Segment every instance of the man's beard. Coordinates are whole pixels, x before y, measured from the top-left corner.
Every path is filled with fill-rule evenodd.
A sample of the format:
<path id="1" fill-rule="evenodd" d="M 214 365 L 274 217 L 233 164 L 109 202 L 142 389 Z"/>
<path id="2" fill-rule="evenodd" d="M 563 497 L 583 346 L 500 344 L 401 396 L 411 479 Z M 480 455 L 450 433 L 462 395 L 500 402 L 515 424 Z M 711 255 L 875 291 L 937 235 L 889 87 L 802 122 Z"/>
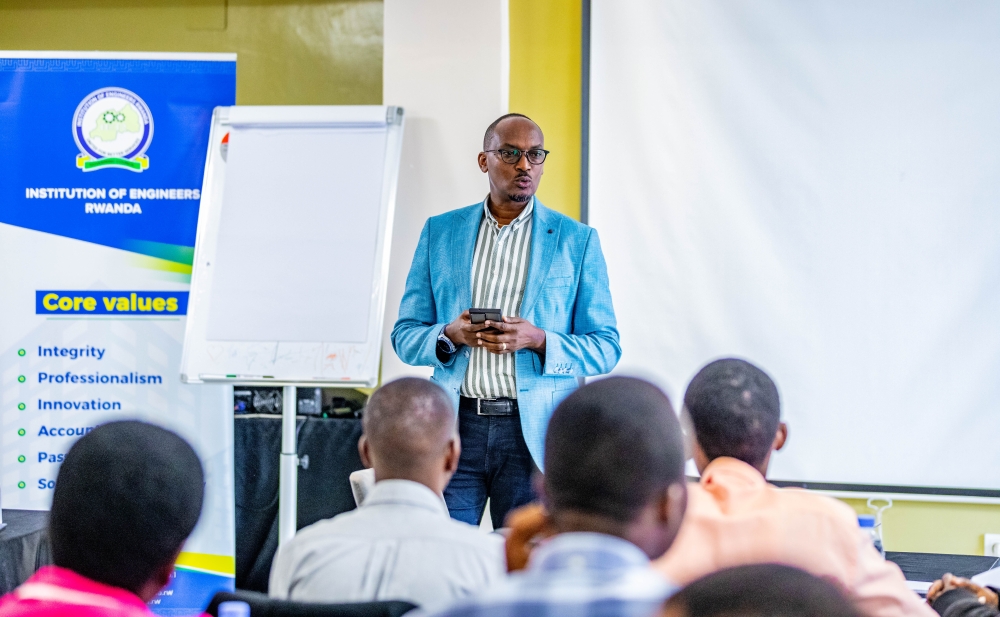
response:
<path id="1" fill-rule="evenodd" d="M 509 194 L 508 197 L 509 200 L 516 203 L 525 203 L 531 199 L 532 195 L 517 195 Z"/>

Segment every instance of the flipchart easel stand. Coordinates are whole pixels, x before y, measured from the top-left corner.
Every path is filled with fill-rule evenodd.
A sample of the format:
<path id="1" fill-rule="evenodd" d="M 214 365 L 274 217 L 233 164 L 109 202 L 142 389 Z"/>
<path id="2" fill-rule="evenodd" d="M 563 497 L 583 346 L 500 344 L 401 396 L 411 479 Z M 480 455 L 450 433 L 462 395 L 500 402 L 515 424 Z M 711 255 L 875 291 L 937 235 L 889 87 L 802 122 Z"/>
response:
<path id="1" fill-rule="evenodd" d="M 297 482 L 298 468 L 300 463 L 297 453 L 296 437 L 297 409 L 297 386 L 283 386 L 282 415 L 282 432 L 279 473 L 279 501 L 278 538 L 279 546 L 294 536 L 297 529 Z"/>

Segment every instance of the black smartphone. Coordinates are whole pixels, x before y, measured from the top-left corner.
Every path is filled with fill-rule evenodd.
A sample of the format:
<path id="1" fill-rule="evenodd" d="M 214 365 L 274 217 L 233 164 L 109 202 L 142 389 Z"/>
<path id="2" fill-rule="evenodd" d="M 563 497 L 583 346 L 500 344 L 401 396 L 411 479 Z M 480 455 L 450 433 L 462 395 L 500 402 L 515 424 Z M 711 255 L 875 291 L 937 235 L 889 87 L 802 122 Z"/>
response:
<path id="1" fill-rule="evenodd" d="M 471 323 L 476 324 L 482 324 L 487 320 L 495 322 L 502 322 L 502 312 L 500 309 L 484 308 L 470 308 L 469 310 Z M 501 333 L 501 330 L 492 327 L 481 331 L 493 334 Z"/>

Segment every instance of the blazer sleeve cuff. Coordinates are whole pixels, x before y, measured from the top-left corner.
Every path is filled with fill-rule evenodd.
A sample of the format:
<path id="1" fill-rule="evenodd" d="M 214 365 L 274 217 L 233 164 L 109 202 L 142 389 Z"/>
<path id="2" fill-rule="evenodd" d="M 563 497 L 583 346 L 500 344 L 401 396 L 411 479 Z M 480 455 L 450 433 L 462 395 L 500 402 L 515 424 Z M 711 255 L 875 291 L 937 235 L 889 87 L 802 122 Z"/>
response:
<path id="1" fill-rule="evenodd" d="M 448 324 L 439 324 L 430 330 L 433 334 L 431 342 L 432 347 L 430 354 L 436 361 L 435 366 L 443 367 L 447 367 L 453 364 L 457 355 L 460 351 L 460 347 L 456 344 L 456 351 L 451 354 L 447 354 L 440 352 L 437 345 L 438 339 Z"/>
<path id="2" fill-rule="evenodd" d="M 573 376 L 579 372 L 579 363 L 568 354 L 562 334 L 545 330 L 546 339 L 545 352 L 541 358 L 542 362 L 542 374 L 548 376 Z"/>

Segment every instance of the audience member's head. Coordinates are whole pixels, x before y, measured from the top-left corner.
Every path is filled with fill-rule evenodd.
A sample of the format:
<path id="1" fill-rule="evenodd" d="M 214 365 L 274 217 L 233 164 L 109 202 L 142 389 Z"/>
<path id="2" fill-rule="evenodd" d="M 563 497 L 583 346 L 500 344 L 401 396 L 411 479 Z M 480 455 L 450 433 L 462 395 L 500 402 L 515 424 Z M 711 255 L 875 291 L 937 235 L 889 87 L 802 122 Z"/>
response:
<path id="1" fill-rule="evenodd" d="M 694 581 L 668 600 L 663 613 L 664 617 L 861 617 L 860 613 L 840 589 L 832 583 L 793 567 L 774 564 L 756 564 L 724 569 Z"/>
<path id="2" fill-rule="evenodd" d="M 771 452 L 782 448 L 787 437 L 787 425 L 780 421 L 779 395 L 775 384 L 764 371 L 744 360 L 729 358 L 714 361 L 702 368 L 688 386 L 684 399 L 684 413 L 692 426 L 695 439 L 689 441 L 697 468 L 701 471 L 713 460 L 719 457 L 730 457 L 738 459 L 766 473 Z"/>
<path id="3" fill-rule="evenodd" d="M 189 444 L 175 433 L 153 425 L 135 421 L 118 421 L 99 426 L 77 441 L 67 453 L 58 473 L 49 521 L 53 563 L 96 581 L 133 592 L 147 602 L 168 582 L 181 547 L 197 523 L 202 507 L 204 488 L 204 474 L 199 458 Z"/>
<path id="4" fill-rule="evenodd" d="M 551 519 L 557 532 L 590 531 L 606 533 L 624 538 L 634 543 L 652 558 L 658 557 L 668 549 L 678 531 L 686 504 L 683 443 L 679 423 L 667 395 L 652 384 L 635 378 L 611 377 L 586 385 L 570 395 L 557 407 L 548 426 L 545 445 L 545 470 L 543 491 Z"/>
<path id="5" fill-rule="evenodd" d="M 422 483 L 441 495 L 457 467 L 460 454 L 460 441 L 457 429 L 457 416 L 451 401 L 443 389 L 427 379 L 401 378 L 384 385 L 371 395 L 363 414 L 363 434 L 359 444 L 362 461 L 375 471 L 376 481 L 391 479 L 404 479 Z"/>

